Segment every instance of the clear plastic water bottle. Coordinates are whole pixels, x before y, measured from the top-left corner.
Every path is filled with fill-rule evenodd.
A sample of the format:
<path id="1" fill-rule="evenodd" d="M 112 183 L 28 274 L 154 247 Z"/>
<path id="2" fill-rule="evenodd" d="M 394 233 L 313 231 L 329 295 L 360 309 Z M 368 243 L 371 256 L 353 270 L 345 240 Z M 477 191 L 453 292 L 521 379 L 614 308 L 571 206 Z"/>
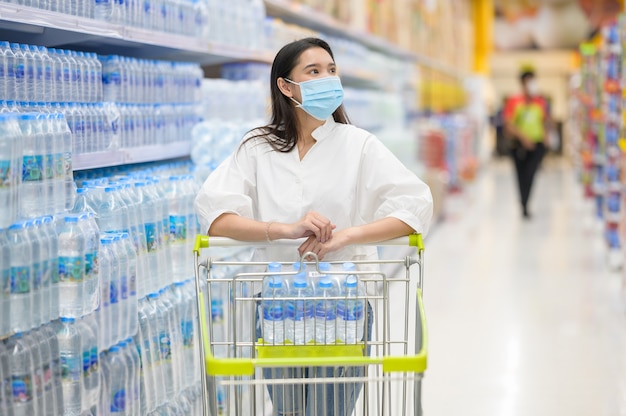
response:
<path id="1" fill-rule="evenodd" d="M 80 415 L 82 407 L 82 388 L 81 384 L 82 374 L 82 360 L 81 335 L 78 330 L 75 319 L 71 317 L 61 317 L 61 326 L 57 334 L 62 372 L 62 381 L 65 415 Z"/>
<path id="2" fill-rule="evenodd" d="M 41 100 L 46 99 L 44 92 L 46 88 L 45 84 L 44 63 L 43 58 L 37 46 L 33 45 L 29 45 L 29 50 L 32 56 L 33 62 L 33 92 L 31 100 Z"/>
<path id="3" fill-rule="evenodd" d="M 36 114 L 20 114 L 18 121 L 21 129 L 23 148 L 22 167 L 21 212 L 20 216 L 24 218 L 31 218 L 47 214 L 45 210 L 47 198 L 47 194 L 44 181 L 44 157 L 43 153 L 45 149 L 43 141 L 43 136 L 36 134 L 35 127 Z"/>
<path id="4" fill-rule="evenodd" d="M 147 297 L 141 300 L 138 317 L 139 323 L 139 328 L 138 337 L 141 341 L 141 356 L 144 373 L 144 384 L 146 387 L 146 407 L 147 411 L 151 411 L 157 408 L 160 403 L 164 398 L 162 372 L 160 365 L 160 356 L 157 343 L 157 336 L 153 333 L 156 326 L 156 312 Z"/>
<path id="5" fill-rule="evenodd" d="M 58 142 L 62 155 L 63 178 L 65 194 L 65 206 L 66 210 L 70 210 L 74 203 L 75 195 L 76 194 L 75 189 L 76 189 L 73 177 L 72 152 L 72 135 L 66 119 L 64 115 L 59 113 L 55 116 L 56 122 L 54 123 L 55 133 L 59 137 Z"/>
<path id="6" fill-rule="evenodd" d="M 144 283 L 146 292 L 153 292 L 159 289 L 159 258 L 158 256 L 160 252 L 159 230 L 157 218 L 157 206 L 151 194 L 147 192 L 146 182 L 138 181 L 133 184 L 137 190 L 141 207 L 144 224 L 144 233 L 146 241 L 146 254 L 145 258 L 147 266 L 147 272 L 146 276 L 150 279 Z"/>
<path id="7" fill-rule="evenodd" d="M 287 301 L 287 333 L 286 338 L 291 340 L 297 345 L 303 345 L 315 340 L 315 305 L 313 299 L 313 289 L 307 280 L 307 274 L 302 272 L 294 277 L 293 284 L 288 295 L 297 299 Z"/>
<path id="8" fill-rule="evenodd" d="M 330 263 L 320 262 L 319 267 L 321 274 L 317 280 L 315 295 L 318 299 L 316 302 L 316 328 L 315 337 L 317 343 L 326 344 L 330 344 L 335 343 L 337 338 L 336 331 L 336 308 L 337 300 L 331 298 L 335 298 L 340 294 L 334 280 L 326 273 L 330 270 Z"/>
<path id="9" fill-rule="evenodd" d="M 24 337 L 24 333 L 17 333 L 8 339 L 6 346 L 10 354 L 11 389 L 13 405 L 13 416 L 28 416 L 35 415 L 36 411 L 33 386 L 33 382 L 34 372 L 32 358 L 27 340 Z"/>
<path id="10" fill-rule="evenodd" d="M 51 360 L 49 348 L 42 328 L 29 332 L 25 337 L 31 347 L 31 353 L 33 361 L 34 373 L 34 387 L 38 414 L 53 416 L 55 411 L 52 381 L 51 374 Z"/>
<path id="11" fill-rule="evenodd" d="M 64 224 L 59 235 L 59 286 L 61 294 L 60 299 L 60 312 L 61 316 L 72 317 L 78 317 L 82 316 L 84 311 L 83 299 L 84 293 L 85 271 L 86 243 L 84 231 L 79 222 L 80 218 L 80 214 L 69 214 L 64 217 Z"/>
<path id="12" fill-rule="evenodd" d="M 1 66 L 2 64 L 3 81 L 0 81 L 0 93 L 3 93 L 3 97 L 7 97 L 5 99 L 15 99 L 15 57 L 10 45 L 9 42 L 3 41 L 0 44 L 0 58 L 2 61 Z"/>
<path id="13" fill-rule="evenodd" d="M 159 338 L 163 368 L 165 380 L 168 380 L 165 387 L 167 397 L 174 397 L 178 389 L 177 376 L 178 372 L 176 356 L 176 334 L 174 326 L 174 317 L 172 311 L 172 306 L 167 298 L 166 289 L 161 289 L 156 300 L 159 322 Z"/>
<path id="14" fill-rule="evenodd" d="M 43 46 L 39 46 L 38 51 L 41 58 L 42 66 L 42 84 L 43 86 L 41 99 L 52 100 L 55 86 L 54 81 L 54 61 L 50 57 L 47 48 Z"/>
<path id="15" fill-rule="evenodd" d="M 13 98 L 18 101 L 27 101 L 26 78 L 26 64 L 24 55 L 18 43 L 11 43 L 10 46 L 14 56 L 13 60 L 14 64 L 14 82 L 15 94 Z"/>
<path id="16" fill-rule="evenodd" d="M 263 338 L 265 343 L 276 344 L 283 344 L 287 335 L 285 334 L 286 324 L 285 320 L 287 315 L 285 308 L 285 302 L 283 299 L 287 294 L 284 286 L 282 277 L 278 275 L 270 275 L 264 279 L 262 296 L 263 298 L 262 306 L 263 316 Z M 281 263 L 270 263 L 267 270 L 271 273 L 279 273 L 281 270 Z"/>
<path id="17" fill-rule="evenodd" d="M 126 283 L 127 301 L 126 299 L 127 305 L 125 309 L 126 315 L 123 316 L 136 317 L 138 312 L 137 287 L 137 256 L 129 235 L 128 233 L 121 233 L 121 246 L 128 260 L 128 267 Z M 138 327 L 138 321 L 135 319 L 128 319 L 127 336 L 132 337 L 137 333 Z"/>
<path id="18" fill-rule="evenodd" d="M 346 273 L 346 277 L 343 283 L 340 295 L 344 299 L 340 299 L 337 303 L 337 335 L 339 340 L 347 344 L 353 344 L 362 340 L 364 331 L 364 312 L 365 302 L 363 293 L 359 286 L 359 282 L 357 276 L 351 273 L 356 270 L 354 263 L 344 263 L 343 269 Z"/>
<path id="19" fill-rule="evenodd" d="M 60 354 L 57 336 L 57 328 L 61 327 L 60 321 L 55 321 L 52 323 L 41 328 L 45 336 L 46 341 L 50 348 L 51 360 L 51 370 L 53 394 L 54 398 L 55 413 L 59 415 L 63 414 L 64 407 L 62 381 L 62 369 L 60 361 Z"/>
<path id="20" fill-rule="evenodd" d="M 24 82 L 26 90 L 25 97 L 25 101 L 30 101 L 28 102 L 36 101 L 35 94 L 35 67 L 34 58 L 28 45 L 22 43 L 20 46 L 22 54 L 24 58 L 24 66 L 25 78 Z"/>
<path id="21" fill-rule="evenodd" d="M 128 316 L 136 317 L 136 313 L 131 315 L 129 312 L 128 279 L 129 267 L 129 260 L 128 253 L 124 246 L 122 234 L 120 233 L 115 235 L 115 241 L 114 248 L 119 266 L 118 285 L 117 291 L 118 291 L 119 314 L 120 318 Z M 117 322 L 118 326 L 118 333 L 120 338 L 118 342 L 129 337 L 129 323 L 130 319 L 121 319 Z M 127 239 L 127 233 L 125 233 Z"/>
<path id="22" fill-rule="evenodd" d="M 32 386 L 34 402 L 35 414 L 40 415 L 44 414 L 45 403 L 43 387 L 42 361 L 38 343 L 32 334 L 38 330 L 34 330 L 24 334 L 23 339 L 28 346 L 29 353 L 31 357 L 32 367 L 33 371 Z"/>
<path id="23" fill-rule="evenodd" d="M 139 378 L 140 372 L 140 363 L 136 347 L 131 337 L 126 339 L 120 344 L 123 345 L 122 352 L 126 361 L 126 366 L 129 370 L 129 378 L 127 394 L 128 399 L 127 404 L 128 414 L 139 416 L 140 414 L 140 382 Z"/>
<path id="24" fill-rule="evenodd" d="M 169 222 L 168 203 L 163 185 L 157 177 L 153 177 L 148 180 L 147 189 L 149 193 L 153 191 L 153 195 L 157 208 L 157 226 L 160 228 L 159 233 L 161 253 L 159 257 L 161 261 L 159 268 L 160 289 L 172 283 L 172 266 L 171 247 L 169 235 Z"/>
<path id="25" fill-rule="evenodd" d="M 187 223 L 188 215 L 186 211 L 187 207 L 186 205 L 187 201 L 183 192 L 181 178 L 177 176 L 171 176 L 169 179 L 169 186 L 167 190 L 167 196 L 169 211 L 169 238 L 171 250 L 172 266 L 172 277 L 174 282 L 181 282 L 190 277 L 187 273 L 190 260 L 190 252 L 187 252 Z"/>
<path id="26" fill-rule="evenodd" d="M 182 372 L 181 376 L 183 385 L 182 388 L 190 388 L 194 383 L 194 371 L 195 359 L 194 354 L 196 353 L 194 349 L 194 328 L 192 304 L 187 297 L 185 291 L 186 282 L 175 282 L 172 289 L 175 302 L 178 308 L 178 314 L 180 322 L 180 329 L 182 337 L 182 344 L 183 348 L 182 355 Z"/>
<path id="27" fill-rule="evenodd" d="M 140 300 L 138 310 L 138 332 L 133 336 L 133 341 L 137 348 L 141 364 L 139 377 L 140 381 L 140 406 L 141 414 L 148 414 L 154 397 L 154 387 L 152 383 L 152 360 L 149 341 L 150 338 L 146 314 L 144 313 L 142 300 Z"/>
<path id="28" fill-rule="evenodd" d="M 44 300 L 49 298 L 49 281 L 44 281 L 44 261 L 47 253 L 42 247 L 42 242 L 39 234 L 36 220 L 26 220 L 26 231 L 30 246 L 31 252 L 31 264 L 32 282 L 31 286 L 32 302 L 32 313 L 33 323 L 35 327 L 49 321 L 49 311 L 47 307 L 49 303 L 45 305 Z"/>
<path id="29" fill-rule="evenodd" d="M 164 321 L 162 313 L 158 307 L 158 293 L 151 293 L 147 295 L 145 303 L 145 311 L 147 316 L 150 329 L 151 339 L 151 347 L 153 362 L 155 394 L 156 401 L 155 408 L 162 404 L 167 400 L 166 391 L 166 360 L 161 347 L 161 337 L 163 329 Z"/>
<path id="30" fill-rule="evenodd" d="M 120 300 L 121 276 L 121 272 L 119 238 L 118 234 L 110 234 L 113 240 L 113 242 L 106 249 L 110 251 L 110 275 L 109 279 L 110 285 L 109 302 L 111 325 L 111 344 L 117 344 L 122 338 L 122 332 L 124 325 L 122 317 L 122 306 Z"/>
<path id="31" fill-rule="evenodd" d="M 51 320 L 57 319 L 60 315 L 60 307 L 59 272 L 59 261 L 58 254 L 59 252 L 58 237 L 52 216 L 42 217 L 41 232 L 47 242 L 49 268 L 50 276 L 50 297 L 49 307 Z"/>
<path id="32" fill-rule="evenodd" d="M 98 320 L 99 331 L 100 330 L 98 343 L 101 350 L 107 350 L 113 343 L 111 333 L 112 329 L 110 301 L 110 286 L 112 254 L 112 250 L 113 238 L 108 235 L 103 235 L 100 240 L 99 267 L 99 277 L 100 299 L 99 307 L 96 312 Z"/>
<path id="33" fill-rule="evenodd" d="M 85 277 L 83 289 L 83 310 L 84 314 L 88 314 L 92 312 L 97 308 L 99 300 L 99 263 L 98 259 L 100 244 L 100 233 L 96 223 L 93 212 L 82 212 L 79 217 L 79 224 L 82 229 L 85 236 Z"/>
<path id="34" fill-rule="evenodd" d="M 35 324 L 32 312 L 32 286 L 33 282 L 32 263 L 32 252 L 25 221 L 21 221 L 11 225 L 8 232 L 8 236 L 10 244 L 10 250 L 11 267 L 10 271 L 11 291 L 10 299 L 11 313 L 11 332 L 22 332 L 30 330 Z"/>
<path id="35" fill-rule="evenodd" d="M 99 360 L 97 334 L 97 326 L 92 314 L 83 317 L 78 323 L 77 327 L 81 336 L 82 344 L 82 412 L 91 412 L 92 416 L 96 414 L 99 395 L 100 381 L 100 374 L 98 364 Z"/>
<path id="36" fill-rule="evenodd" d="M 11 331 L 11 305 L 10 301 L 11 295 L 11 251 L 6 229 L 0 229 L 0 314 L 2 315 L 2 319 L 0 319 L 0 338 L 9 335 Z"/>
<path id="37" fill-rule="evenodd" d="M 3 342 L 0 342 L 0 412 L 5 415 L 13 415 L 13 400 L 9 386 L 11 386 L 10 354 L 8 349 L 5 346 Z"/>
<path id="38" fill-rule="evenodd" d="M 16 116 L 7 114 L 1 114 L 0 120 L 0 204 L 3 208 L 0 214 L 0 228 L 5 228 L 9 226 L 17 220 L 19 212 L 21 190 L 22 144 L 21 134 Z"/>
<path id="39" fill-rule="evenodd" d="M 126 367 L 126 362 L 122 354 L 119 346 L 115 345 L 110 348 L 107 357 L 108 368 L 110 383 L 108 387 L 109 409 L 111 415 L 126 415 L 128 411 L 127 404 L 128 394 L 127 389 L 129 377 L 128 371 Z"/>

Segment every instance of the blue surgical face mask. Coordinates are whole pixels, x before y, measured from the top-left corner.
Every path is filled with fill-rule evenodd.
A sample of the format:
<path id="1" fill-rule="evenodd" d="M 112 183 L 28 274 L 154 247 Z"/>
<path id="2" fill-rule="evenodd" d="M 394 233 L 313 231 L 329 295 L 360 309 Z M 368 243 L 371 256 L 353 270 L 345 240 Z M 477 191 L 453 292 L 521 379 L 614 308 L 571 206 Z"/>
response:
<path id="1" fill-rule="evenodd" d="M 318 120 L 323 121 L 333 114 L 342 103 L 344 94 L 340 78 L 335 76 L 326 77 L 297 83 L 289 79 L 285 78 L 286 81 L 299 86 L 301 91 L 302 103 L 300 103 L 292 97 L 290 97 L 296 104 L 306 112 Z"/>

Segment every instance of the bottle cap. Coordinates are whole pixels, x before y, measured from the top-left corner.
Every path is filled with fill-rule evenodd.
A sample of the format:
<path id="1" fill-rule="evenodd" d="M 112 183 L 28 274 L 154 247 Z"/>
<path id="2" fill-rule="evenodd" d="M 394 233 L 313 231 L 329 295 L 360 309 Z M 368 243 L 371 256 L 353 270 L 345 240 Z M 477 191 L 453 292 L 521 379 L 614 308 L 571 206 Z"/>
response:
<path id="1" fill-rule="evenodd" d="M 268 271 L 271 272 L 280 272 L 282 268 L 282 264 L 278 262 L 273 262 L 268 264 Z"/>
<path id="2" fill-rule="evenodd" d="M 279 276 L 270 276 L 269 279 L 269 287 L 272 288 L 278 288 L 282 287 L 283 282 L 281 277 Z"/>
<path id="3" fill-rule="evenodd" d="M 343 263 L 343 270 L 346 271 L 355 271 L 356 269 L 356 267 L 354 263 L 350 262 L 345 262 L 347 263 Z"/>
<path id="4" fill-rule="evenodd" d="M 345 287 L 352 288 L 356 287 L 358 282 L 358 280 L 356 276 L 352 275 L 348 276 L 347 276 L 344 283 Z"/>

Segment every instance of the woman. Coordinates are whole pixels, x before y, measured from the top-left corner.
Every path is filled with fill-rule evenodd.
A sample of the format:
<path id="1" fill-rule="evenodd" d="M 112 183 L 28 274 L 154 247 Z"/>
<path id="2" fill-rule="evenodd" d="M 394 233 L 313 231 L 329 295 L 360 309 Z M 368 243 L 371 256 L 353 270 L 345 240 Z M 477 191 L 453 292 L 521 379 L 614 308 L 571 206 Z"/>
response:
<path id="1" fill-rule="evenodd" d="M 251 132 L 245 137 L 236 152 L 216 169 L 205 182 L 195 201 L 202 229 L 212 236 L 222 236 L 248 241 L 307 238 L 296 250 L 276 246 L 257 251 L 256 257 L 274 261 L 296 261 L 304 252 L 313 251 L 321 259 L 359 260 L 376 258 L 376 248 L 354 245 L 381 241 L 414 233 L 426 233 L 432 214 L 432 198 L 429 188 L 411 172 L 403 166 L 375 136 L 348 124 L 348 118 L 342 106 L 343 92 L 331 49 L 325 41 L 307 37 L 284 46 L 275 57 L 271 71 L 272 118 L 270 123 Z M 306 409 L 307 414 L 350 414 L 361 387 L 338 385 L 339 393 L 322 395 L 329 403 L 325 413 L 317 409 Z M 270 391 L 278 414 L 301 414 L 303 401 L 285 397 L 287 388 L 282 391 Z M 336 412 L 331 398 L 338 395 L 341 404 Z"/>

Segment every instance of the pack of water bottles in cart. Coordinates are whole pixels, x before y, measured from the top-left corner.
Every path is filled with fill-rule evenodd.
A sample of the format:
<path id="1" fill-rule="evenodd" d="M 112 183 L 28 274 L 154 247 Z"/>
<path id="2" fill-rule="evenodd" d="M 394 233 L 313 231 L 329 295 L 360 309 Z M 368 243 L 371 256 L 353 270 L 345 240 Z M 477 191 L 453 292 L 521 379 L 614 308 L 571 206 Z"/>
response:
<path id="1" fill-rule="evenodd" d="M 303 263 L 293 263 L 293 269 L 280 263 L 269 263 L 267 270 L 268 276 L 264 276 L 261 297 L 262 335 L 264 344 L 293 344 L 297 345 L 314 344 L 354 344 L 363 340 L 365 314 L 366 314 L 366 295 L 364 285 L 357 276 L 355 263 L 343 262 L 340 269 L 331 271 L 331 263 L 322 262 L 308 267 Z"/>

